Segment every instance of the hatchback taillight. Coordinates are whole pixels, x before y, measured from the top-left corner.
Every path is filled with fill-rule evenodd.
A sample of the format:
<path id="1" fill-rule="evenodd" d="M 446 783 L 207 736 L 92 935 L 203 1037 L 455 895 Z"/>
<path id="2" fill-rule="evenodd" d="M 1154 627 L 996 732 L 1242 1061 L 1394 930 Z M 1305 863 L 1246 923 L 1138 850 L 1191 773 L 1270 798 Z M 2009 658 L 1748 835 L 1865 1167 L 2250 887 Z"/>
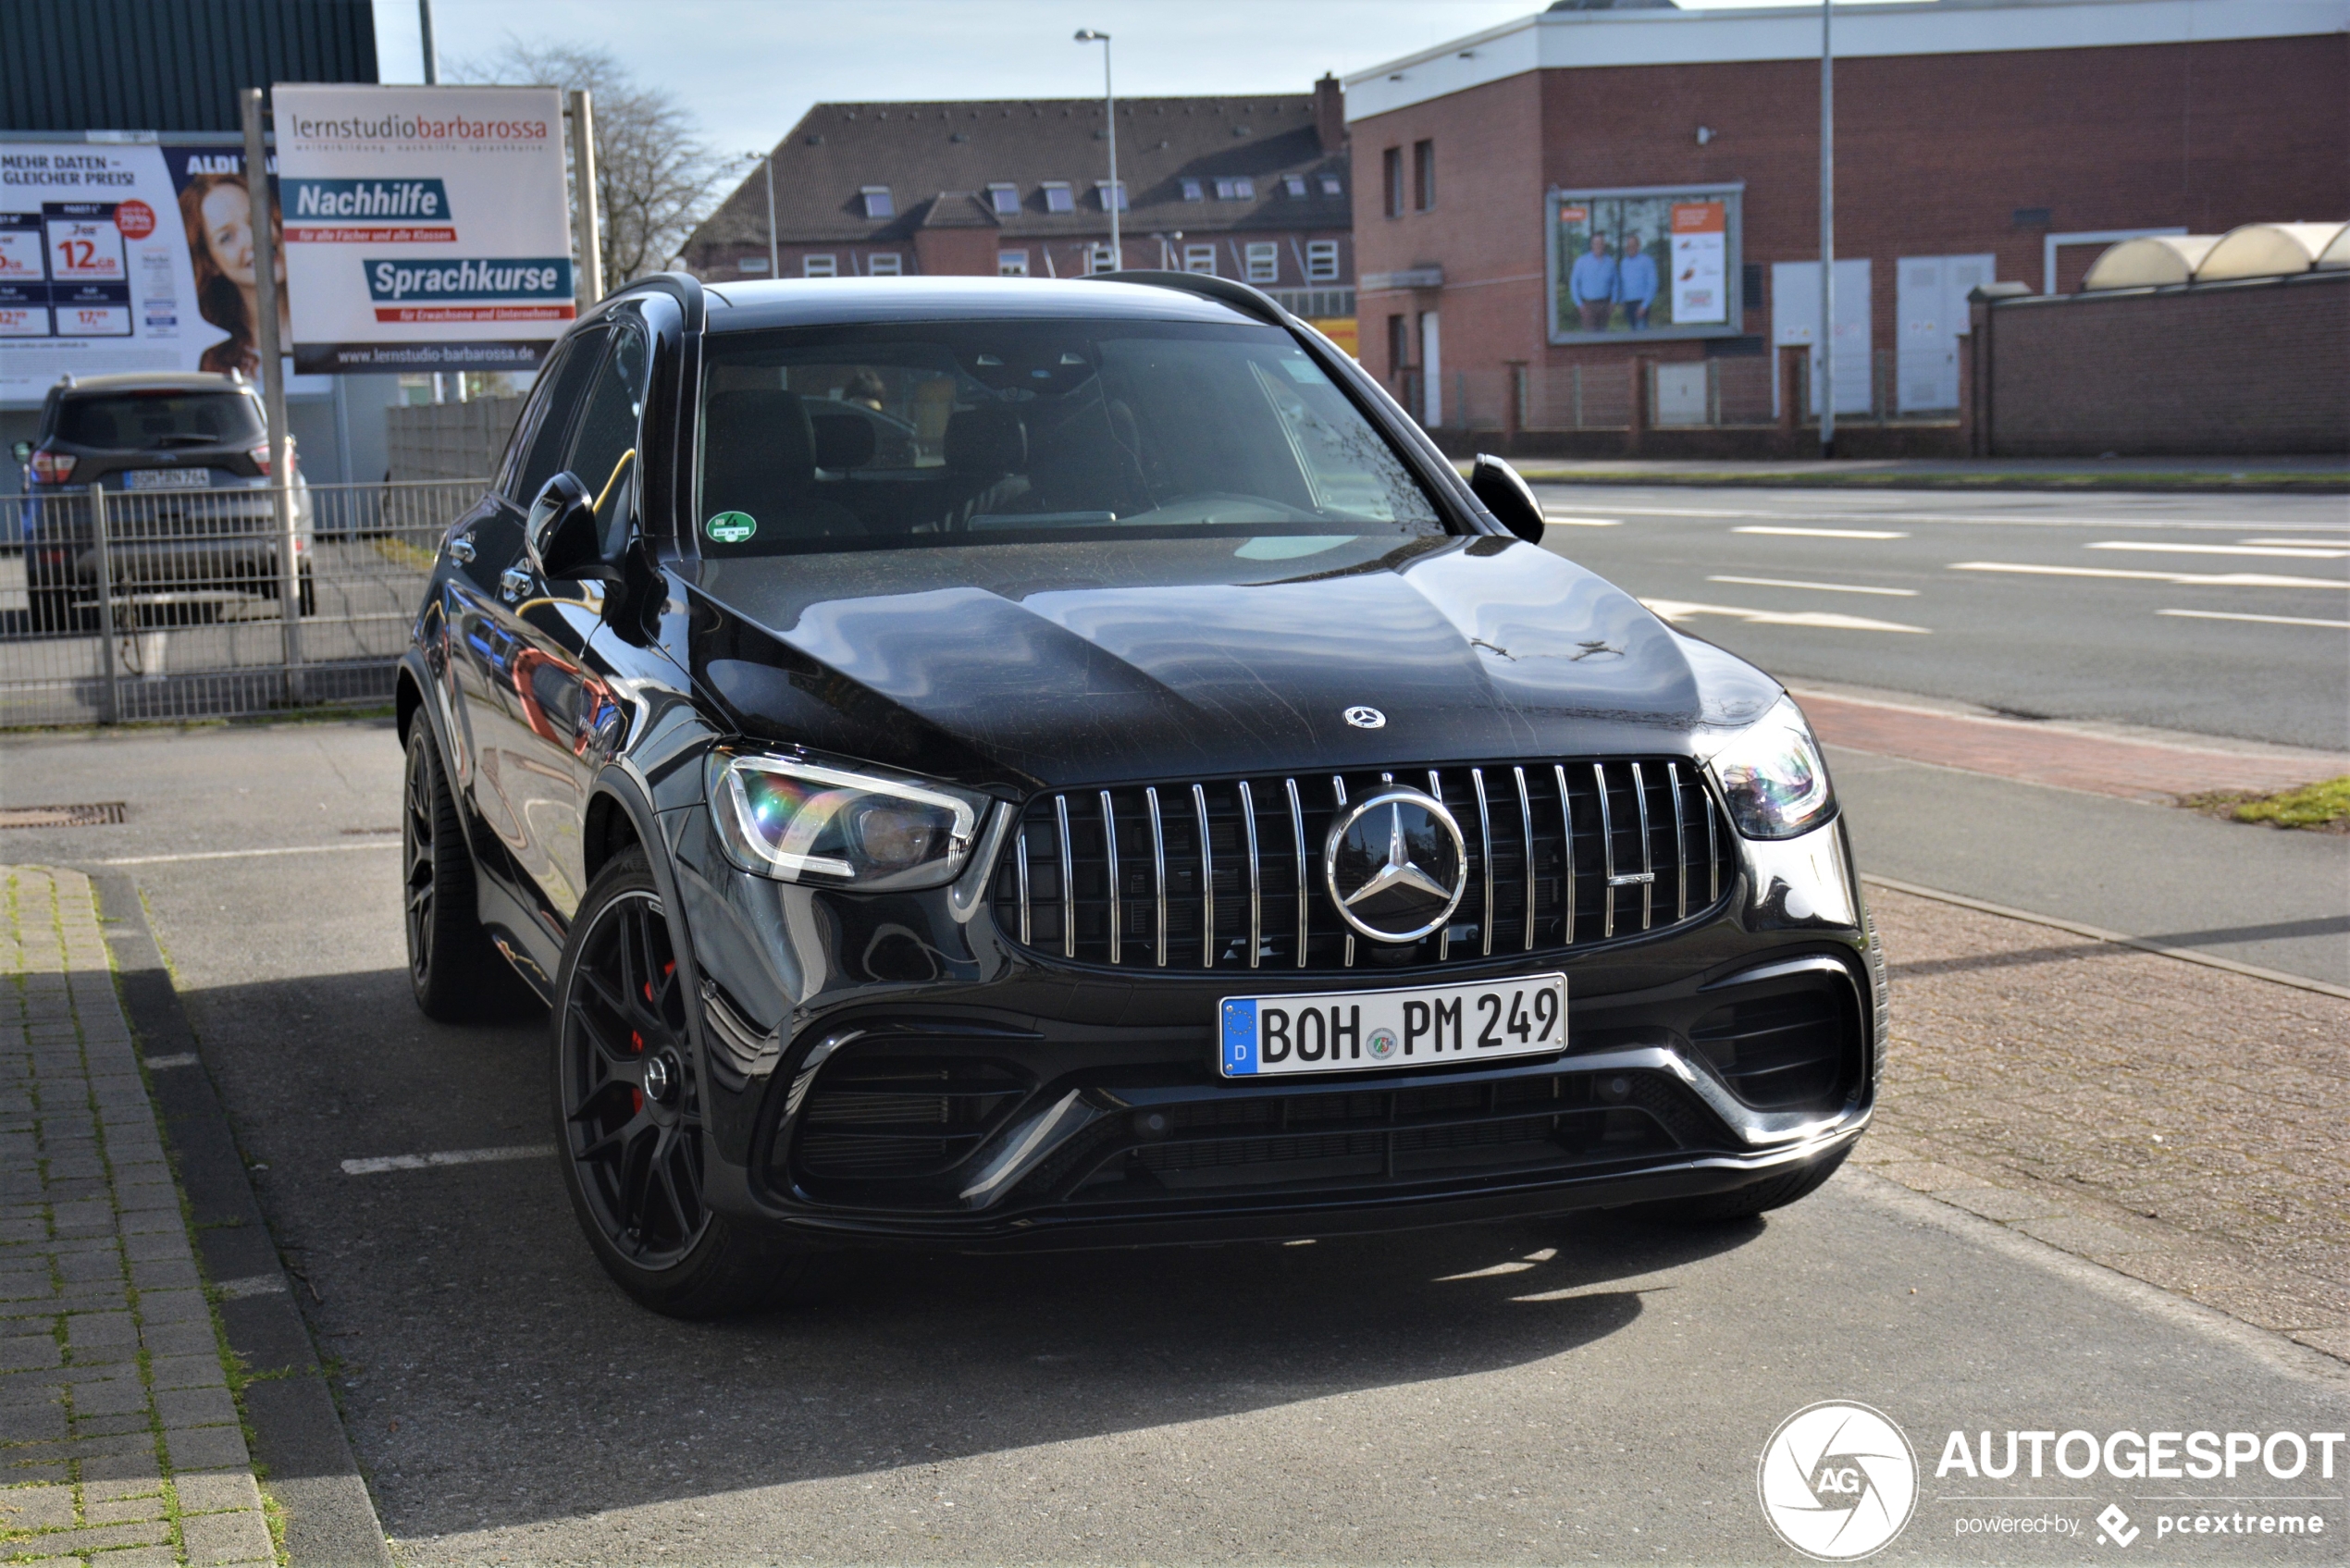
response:
<path id="1" fill-rule="evenodd" d="M 255 445 L 249 450 L 249 455 L 256 465 L 261 475 L 265 477 L 269 475 L 272 468 L 271 452 L 268 443 L 265 441 Z"/>
<path id="2" fill-rule="evenodd" d="M 31 458 L 34 482 L 48 484 L 68 483 L 78 461 L 77 455 L 54 453 L 44 449 L 35 451 Z"/>

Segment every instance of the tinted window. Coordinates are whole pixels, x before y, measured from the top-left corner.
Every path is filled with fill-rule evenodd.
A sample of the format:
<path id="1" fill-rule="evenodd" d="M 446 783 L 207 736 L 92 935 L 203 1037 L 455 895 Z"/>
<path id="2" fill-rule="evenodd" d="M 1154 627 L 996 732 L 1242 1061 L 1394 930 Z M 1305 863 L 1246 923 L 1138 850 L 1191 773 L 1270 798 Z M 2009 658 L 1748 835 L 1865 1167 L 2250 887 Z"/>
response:
<path id="1" fill-rule="evenodd" d="M 62 399 L 57 411 L 56 436 L 65 442 L 86 447 L 132 449 L 218 445 L 249 446 L 266 438 L 266 427 L 258 401 L 245 393 L 223 392 L 142 392 Z"/>
<path id="2" fill-rule="evenodd" d="M 538 425 L 529 432 L 529 446 L 509 494 L 526 507 L 560 467 L 566 438 L 586 383 L 595 369 L 604 333 L 600 326 L 570 339 L 558 352 L 560 357 L 541 374 L 539 385 L 542 400 L 536 410 L 526 411 L 526 417 L 537 417 Z"/>
<path id="3" fill-rule="evenodd" d="M 617 532 L 633 508 L 629 503 L 636 491 L 634 465 L 626 461 L 636 449 L 649 364 L 642 332 L 625 325 L 611 333 L 612 345 L 588 389 L 565 465 L 604 504 L 600 518 L 608 525 L 607 543 L 618 543 Z"/>
<path id="4" fill-rule="evenodd" d="M 1287 332 L 1269 327 L 1082 320 L 809 328 L 710 338 L 705 347 L 698 520 L 700 548 L 711 555 L 1177 533 L 1441 535 L 1441 517 L 1397 452 Z"/>

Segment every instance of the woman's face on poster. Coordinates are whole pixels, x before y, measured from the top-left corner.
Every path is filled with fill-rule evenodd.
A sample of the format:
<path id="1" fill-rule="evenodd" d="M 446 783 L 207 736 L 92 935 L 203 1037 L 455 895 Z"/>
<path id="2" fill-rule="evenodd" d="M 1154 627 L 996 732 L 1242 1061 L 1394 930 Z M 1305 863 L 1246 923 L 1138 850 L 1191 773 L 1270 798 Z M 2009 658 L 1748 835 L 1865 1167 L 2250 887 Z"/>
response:
<path id="1" fill-rule="evenodd" d="M 239 186 L 223 184 L 207 192 L 201 208 L 207 245 L 219 271 L 241 288 L 251 289 L 256 286 L 252 226 L 252 204 L 248 191 Z M 282 265 L 273 270 L 282 277 Z"/>

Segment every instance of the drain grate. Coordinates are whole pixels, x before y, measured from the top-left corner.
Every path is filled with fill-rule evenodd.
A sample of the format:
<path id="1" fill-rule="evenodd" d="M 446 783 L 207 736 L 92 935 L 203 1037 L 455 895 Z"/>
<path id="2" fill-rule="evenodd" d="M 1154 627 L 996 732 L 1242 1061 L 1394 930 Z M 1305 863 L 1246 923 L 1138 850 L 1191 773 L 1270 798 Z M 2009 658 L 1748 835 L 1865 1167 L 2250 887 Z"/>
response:
<path id="1" fill-rule="evenodd" d="M 125 821 L 126 803 L 117 801 L 81 804 L 0 807 L 0 829 L 75 827 L 120 824 Z"/>

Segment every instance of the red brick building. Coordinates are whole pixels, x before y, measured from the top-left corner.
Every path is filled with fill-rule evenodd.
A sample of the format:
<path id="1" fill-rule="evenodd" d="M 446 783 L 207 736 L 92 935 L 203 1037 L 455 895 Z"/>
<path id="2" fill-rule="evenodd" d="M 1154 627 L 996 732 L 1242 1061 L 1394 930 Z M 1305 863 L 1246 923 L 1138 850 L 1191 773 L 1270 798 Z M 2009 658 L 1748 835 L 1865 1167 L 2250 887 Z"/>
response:
<path id="1" fill-rule="evenodd" d="M 1620 451 L 1627 429 L 1692 451 L 1762 450 L 1790 392 L 1817 406 L 1820 7 L 1702 12 L 1652 0 L 1568 0 L 1564 6 L 1348 78 L 1362 357 L 1438 429 L 1519 432 L 1526 450 Z M 1968 290 L 1997 280 L 2068 292 L 2106 243 L 2139 233 L 2219 233 L 2240 223 L 2350 217 L 2350 0 L 1928 0 L 1836 9 L 1836 376 L 1839 429 L 1861 450 L 1953 451 Z M 1800 350 L 1782 375 L 1775 346 Z"/>
<path id="2" fill-rule="evenodd" d="M 755 170 L 683 247 L 687 265 L 706 278 L 931 275 L 1069 277 L 1112 269 L 1107 123 L 1100 99 L 817 105 L 773 152 L 773 227 L 766 165 Z M 1354 314 L 1354 211 L 1340 82 L 1326 76 L 1310 93 L 1196 98 L 1126 98 L 1116 103 L 1121 240 L 1126 265 L 1210 273 L 1250 282 L 1343 335 Z"/>

